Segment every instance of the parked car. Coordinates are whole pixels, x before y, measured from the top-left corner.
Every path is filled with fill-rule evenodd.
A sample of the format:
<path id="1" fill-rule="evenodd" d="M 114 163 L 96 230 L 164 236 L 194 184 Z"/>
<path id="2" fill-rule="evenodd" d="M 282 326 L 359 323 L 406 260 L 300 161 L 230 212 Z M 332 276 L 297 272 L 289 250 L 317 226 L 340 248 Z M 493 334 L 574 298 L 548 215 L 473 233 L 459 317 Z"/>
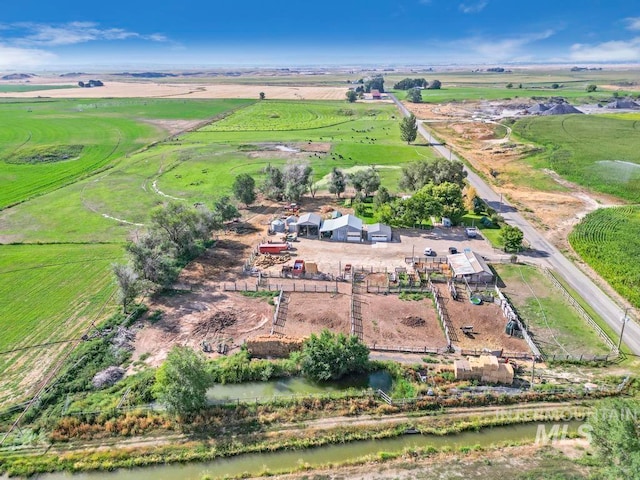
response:
<path id="1" fill-rule="evenodd" d="M 435 254 L 435 253 L 431 247 L 426 247 L 424 250 L 424 256 L 428 257 L 436 255 Z"/>
<path id="2" fill-rule="evenodd" d="M 456 247 L 449 247 L 448 252 L 449 250 L 449 254 L 453 255 L 458 253 L 458 251 Z"/>

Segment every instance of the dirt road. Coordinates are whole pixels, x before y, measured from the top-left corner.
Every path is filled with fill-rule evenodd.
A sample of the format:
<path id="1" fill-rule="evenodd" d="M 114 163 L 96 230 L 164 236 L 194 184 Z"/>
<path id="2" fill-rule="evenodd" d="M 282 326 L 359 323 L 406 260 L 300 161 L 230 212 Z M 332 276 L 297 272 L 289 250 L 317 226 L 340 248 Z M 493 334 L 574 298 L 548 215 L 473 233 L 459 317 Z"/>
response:
<path id="1" fill-rule="evenodd" d="M 546 263 L 561 275 L 564 280 L 601 316 L 614 331 L 619 332 L 621 328 L 624 315 L 624 310 L 608 296 L 586 275 L 562 255 L 562 253 L 552 245 L 512 206 L 502 199 L 487 183 L 471 170 L 465 168 L 469 182 L 474 186 L 479 196 L 491 207 L 500 213 L 508 223 L 521 229 L 535 256 L 543 258 Z M 624 339 L 625 343 L 634 354 L 640 355 L 640 326 L 633 321 L 629 321 L 626 326 Z M 445 158 L 461 161 L 451 150 L 436 141 L 423 124 L 418 123 L 418 130 L 432 146 L 436 152 Z M 408 117 L 410 113 L 406 108 L 395 96 L 389 95 L 404 115 Z"/>

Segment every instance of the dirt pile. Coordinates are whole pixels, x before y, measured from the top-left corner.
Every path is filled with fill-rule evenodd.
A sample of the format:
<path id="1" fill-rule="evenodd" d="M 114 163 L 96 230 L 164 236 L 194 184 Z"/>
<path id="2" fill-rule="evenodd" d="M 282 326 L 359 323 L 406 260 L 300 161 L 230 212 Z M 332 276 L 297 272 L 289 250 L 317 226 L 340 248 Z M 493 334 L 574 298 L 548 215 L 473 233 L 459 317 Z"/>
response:
<path id="1" fill-rule="evenodd" d="M 266 268 L 270 267 L 274 265 L 281 264 L 285 263 L 291 260 L 291 256 L 287 253 L 280 255 L 263 254 L 257 257 L 254 263 L 254 266 L 259 267 Z"/>
<path id="2" fill-rule="evenodd" d="M 92 380 L 92 384 L 94 388 L 99 389 L 113 385 L 121 379 L 122 379 L 126 371 L 122 368 L 117 366 L 112 366 L 100 372 L 96 373 Z"/>
<path id="3" fill-rule="evenodd" d="M 202 319 L 196 325 L 192 331 L 193 335 L 201 336 L 205 336 L 222 332 L 226 328 L 236 324 L 237 320 L 236 314 L 231 311 L 219 311 L 212 315 Z"/>
<path id="4" fill-rule="evenodd" d="M 247 340 L 246 345 L 252 356 L 259 357 L 274 357 L 285 358 L 289 356 L 292 352 L 301 350 L 304 339 L 284 336 L 278 336 L 264 335 Z"/>
<path id="5" fill-rule="evenodd" d="M 413 327 L 420 327 L 425 325 L 426 323 L 425 319 L 422 318 L 417 316 L 408 316 L 404 318 L 399 322 L 406 326 Z"/>
<path id="6" fill-rule="evenodd" d="M 111 341 L 113 350 L 117 352 L 122 350 L 126 351 L 130 351 L 134 350 L 133 343 L 137 334 L 133 331 L 123 327 L 118 327 L 117 331 Z"/>

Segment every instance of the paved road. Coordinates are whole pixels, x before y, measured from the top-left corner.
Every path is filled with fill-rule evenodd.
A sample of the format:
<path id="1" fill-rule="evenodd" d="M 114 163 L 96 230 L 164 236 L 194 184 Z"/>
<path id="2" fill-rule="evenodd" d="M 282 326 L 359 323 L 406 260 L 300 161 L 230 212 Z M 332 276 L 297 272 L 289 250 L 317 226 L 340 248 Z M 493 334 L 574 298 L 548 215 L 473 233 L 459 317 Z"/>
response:
<path id="1" fill-rule="evenodd" d="M 519 227 L 523 232 L 535 255 L 540 257 L 564 279 L 607 323 L 616 332 L 620 332 L 624 311 L 589 278 L 573 264 L 563 256 L 561 252 L 552 245 L 525 219 L 481 178 L 471 170 L 465 168 L 468 180 L 475 188 L 479 196 L 490 206 L 501 214 L 509 224 Z M 640 326 L 632 320 L 627 322 L 624 333 L 624 342 L 634 354 L 640 355 Z M 418 130 L 440 155 L 451 160 L 460 160 L 450 149 L 438 142 L 422 124 L 418 122 Z M 406 108 L 394 95 L 390 96 L 404 115 L 408 117 L 410 113 Z"/>

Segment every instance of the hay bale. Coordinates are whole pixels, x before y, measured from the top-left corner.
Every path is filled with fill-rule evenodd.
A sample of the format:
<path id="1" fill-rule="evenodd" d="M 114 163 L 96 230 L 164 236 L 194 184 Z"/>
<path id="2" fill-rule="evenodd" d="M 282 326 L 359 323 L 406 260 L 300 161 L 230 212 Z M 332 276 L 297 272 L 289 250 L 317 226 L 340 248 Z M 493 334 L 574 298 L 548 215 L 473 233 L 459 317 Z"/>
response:
<path id="1" fill-rule="evenodd" d="M 92 384 L 94 388 L 99 389 L 114 385 L 114 384 L 124 377 L 125 371 L 123 368 L 116 366 L 111 366 L 106 369 L 100 372 L 96 373 L 92 380 Z"/>
<path id="2" fill-rule="evenodd" d="M 292 352 L 301 350 L 305 339 L 301 338 L 281 336 L 261 335 L 247 340 L 246 345 L 252 356 L 265 358 L 268 357 L 285 358 L 289 356 Z"/>

